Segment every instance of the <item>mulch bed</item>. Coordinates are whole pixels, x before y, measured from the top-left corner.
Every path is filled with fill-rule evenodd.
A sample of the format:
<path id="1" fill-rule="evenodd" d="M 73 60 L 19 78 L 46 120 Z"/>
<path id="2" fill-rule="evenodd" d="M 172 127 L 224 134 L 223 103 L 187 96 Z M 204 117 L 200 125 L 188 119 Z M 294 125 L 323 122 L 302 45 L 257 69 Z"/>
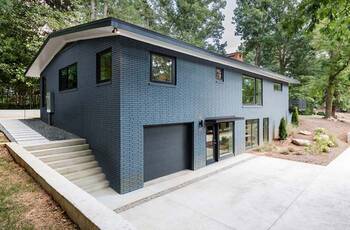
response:
<path id="1" fill-rule="evenodd" d="M 279 148 L 289 148 L 294 150 L 288 153 L 281 153 L 276 151 L 264 152 L 259 152 L 254 149 L 249 152 L 259 155 L 267 156 L 308 163 L 322 165 L 327 165 L 339 155 L 346 149 L 350 146 L 346 141 L 347 139 L 347 133 L 350 132 L 350 122 L 328 120 L 320 117 L 308 116 L 304 116 L 300 118 L 300 123 L 299 127 L 294 130 L 294 134 L 285 141 L 275 140 L 271 143 Z M 306 130 L 312 132 L 318 128 L 325 128 L 328 134 L 334 135 L 337 139 L 338 146 L 330 149 L 332 150 L 328 153 L 310 154 L 305 149 L 305 147 L 295 145 L 291 142 L 292 138 L 297 138 L 302 139 L 313 140 L 313 136 L 308 136 L 297 133 L 301 130 Z"/>

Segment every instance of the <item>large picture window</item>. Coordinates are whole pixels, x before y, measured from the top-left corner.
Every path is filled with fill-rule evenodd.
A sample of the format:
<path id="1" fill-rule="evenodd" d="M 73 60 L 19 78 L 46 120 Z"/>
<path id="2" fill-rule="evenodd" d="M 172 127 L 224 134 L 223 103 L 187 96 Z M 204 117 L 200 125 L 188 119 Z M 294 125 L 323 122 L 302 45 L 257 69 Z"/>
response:
<path id="1" fill-rule="evenodd" d="M 97 83 L 106 82 L 111 80 L 112 76 L 112 49 L 110 48 L 101 52 L 96 55 L 97 72 L 96 79 Z"/>
<path id="2" fill-rule="evenodd" d="M 174 86 L 176 82 L 175 69 L 175 59 L 176 58 L 158 54 L 151 53 L 151 76 L 150 80 L 153 82 L 169 84 L 174 84 Z"/>
<path id="3" fill-rule="evenodd" d="M 77 88 L 77 64 L 75 63 L 59 70 L 59 90 L 62 91 Z"/>
<path id="4" fill-rule="evenodd" d="M 252 148 L 258 146 L 259 144 L 259 120 L 257 119 L 254 119 L 250 120 L 246 120 L 245 139 L 245 143 L 246 149 Z"/>
<path id="5" fill-rule="evenodd" d="M 245 76 L 243 77 L 242 90 L 242 100 L 244 105 L 262 105 L 262 80 L 257 78 L 249 77 Z"/>

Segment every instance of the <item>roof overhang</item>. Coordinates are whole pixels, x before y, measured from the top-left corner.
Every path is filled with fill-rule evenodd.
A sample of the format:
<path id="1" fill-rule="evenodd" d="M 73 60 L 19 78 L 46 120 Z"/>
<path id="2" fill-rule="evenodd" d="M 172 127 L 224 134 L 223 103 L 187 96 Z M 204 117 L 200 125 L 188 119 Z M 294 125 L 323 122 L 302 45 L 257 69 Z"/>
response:
<path id="1" fill-rule="evenodd" d="M 111 36 L 124 36 L 138 41 L 167 49 L 188 55 L 197 58 L 216 63 L 236 69 L 244 73 L 251 74 L 278 81 L 292 84 L 299 83 L 297 80 L 248 64 L 217 54 L 205 50 L 154 32 L 113 18 L 107 18 L 78 26 L 55 32 L 50 35 L 42 46 L 34 60 L 25 73 L 26 76 L 35 77 L 40 77 L 41 73 L 59 51 L 68 43 L 76 41 Z M 112 32 L 116 27 L 117 33 Z"/>

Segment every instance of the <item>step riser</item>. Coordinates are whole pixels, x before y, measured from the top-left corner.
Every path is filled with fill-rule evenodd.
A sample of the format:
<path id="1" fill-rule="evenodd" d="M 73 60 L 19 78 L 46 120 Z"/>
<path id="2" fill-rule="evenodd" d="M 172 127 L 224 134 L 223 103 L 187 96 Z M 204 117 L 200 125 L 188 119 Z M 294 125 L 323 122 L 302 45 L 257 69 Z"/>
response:
<path id="1" fill-rule="evenodd" d="M 80 187 L 85 186 L 92 186 L 97 183 L 104 182 L 106 178 L 105 178 L 104 174 L 97 174 L 99 175 L 92 176 L 89 178 L 90 177 L 80 179 L 78 180 L 73 180 L 72 182 L 78 186 Z"/>
<path id="2" fill-rule="evenodd" d="M 75 158 L 68 160 L 63 161 L 65 162 L 58 162 L 48 163 L 49 166 L 55 169 L 58 168 L 62 167 L 71 166 L 73 167 L 76 164 L 86 163 L 89 162 L 94 161 L 94 157 L 92 156 L 86 156 L 84 157 Z"/>
<path id="3" fill-rule="evenodd" d="M 77 179 L 85 177 L 90 176 L 97 174 L 102 173 L 102 169 L 99 167 L 95 167 L 97 168 L 93 168 L 82 171 L 79 171 L 75 173 L 65 175 L 66 178 L 70 180 L 77 180 Z"/>
<path id="4" fill-rule="evenodd" d="M 39 159 L 46 163 L 62 160 L 71 159 L 78 157 L 86 156 L 91 155 L 92 151 L 91 150 L 87 150 L 85 151 L 80 151 L 69 153 L 68 154 L 64 153 L 53 156 L 51 156 L 39 157 Z"/>
<path id="5" fill-rule="evenodd" d="M 43 144 L 39 145 L 27 146 L 24 148 L 27 149 L 29 151 L 34 151 L 47 149 L 54 148 L 65 147 L 69 146 L 86 144 L 86 140 L 84 139 L 70 139 L 72 140 L 59 141 L 52 143 Z"/>
<path id="6" fill-rule="evenodd" d="M 87 169 L 91 168 L 98 167 L 98 163 L 96 161 L 92 161 L 94 162 L 91 162 L 87 164 L 71 167 L 65 168 L 67 167 L 63 168 L 58 168 L 55 170 L 64 176 L 67 174 L 68 174 L 76 172 Z"/>
<path id="7" fill-rule="evenodd" d="M 89 193 L 95 192 L 95 191 L 107 188 L 109 187 L 109 183 L 107 181 L 106 183 L 96 184 L 93 186 L 82 186 L 81 188 Z"/>
<path id="8" fill-rule="evenodd" d="M 67 153 L 77 151 L 81 151 L 90 149 L 88 144 L 83 144 L 85 145 L 78 145 L 74 146 L 64 147 L 49 149 L 45 150 L 33 151 L 32 154 L 39 157 L 39 156 L 43 156 L 53 154 L 63 153 Z"/>

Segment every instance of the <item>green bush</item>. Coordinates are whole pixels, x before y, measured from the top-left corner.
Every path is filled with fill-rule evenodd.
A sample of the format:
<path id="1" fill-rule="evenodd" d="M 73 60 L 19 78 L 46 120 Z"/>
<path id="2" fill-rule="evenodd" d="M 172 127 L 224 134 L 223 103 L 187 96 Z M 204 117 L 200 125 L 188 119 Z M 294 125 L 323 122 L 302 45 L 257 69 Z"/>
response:
<path id="1" fill-rule="evenodd" d="M 326 129 L 324 128 L 316 128 L 314 132 L 315 132 L 315 136 L 318 136 L 322 134 L 326 134 Z"/>
<path id="2" fill-rule="evenodd" d="M 284 118 L 282 118 L 280 122 L 279 129 L 279 136 L 280 140 L 285 140 L 287 137 L 288 136 L 286 126 L 286 122 Z"/>
<path id="3" fill-rule="evenodd" d="M 298 108 L 296 107 L 294 107 L 291 120 L 292 124 L 296 126 L 299 126 L 299 119 Z"/>

